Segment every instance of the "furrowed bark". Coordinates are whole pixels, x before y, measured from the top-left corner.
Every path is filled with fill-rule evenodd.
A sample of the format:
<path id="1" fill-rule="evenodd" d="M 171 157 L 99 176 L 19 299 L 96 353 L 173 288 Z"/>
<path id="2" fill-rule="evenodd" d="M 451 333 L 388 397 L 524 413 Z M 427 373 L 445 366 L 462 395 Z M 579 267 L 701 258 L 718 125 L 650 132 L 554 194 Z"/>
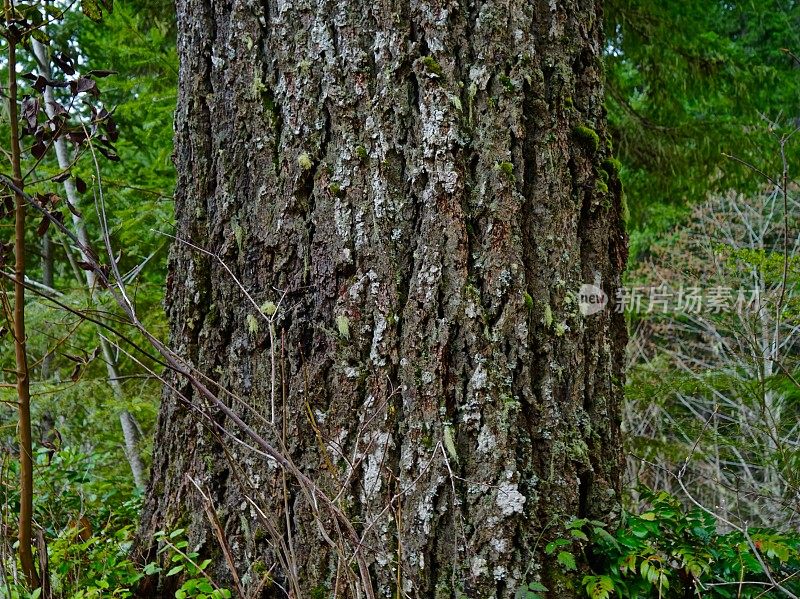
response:
<path id="1" fill-rule="evenodd" d="M 626 257 L 621 186 L 608 148 L 603 107 L 601 7 L 597 1 L 310 2 L 179 0 L 180 97 L 176 119 L 177 229 L 179 237 L 216 255 L 230 267 L 180 241 L 172 249 L 167 295 L 172 347 L 197 369 L 256 408 L 258 416 L 224 394 L 231 408 L 276 447 L 284 440 L 289 458 L 337 502 L 361 535 L 376 597 L 512 597 L 527 581 L 542 580 L 556 597 L 579 596 L 580 588 L 564 577 L 544 547 L 571 515 L 611 519 L 619 502 L 621 463 L 619 428 L 625 322 L 611 308 L 585 317 L 578 308 L 581 284 L 596 284 L 613 300 Z M 205 402 L 182 377 L 174 377 L 161 408 L 142 538 L 161 528 L 180 526 L 214 558 L 215 573 L 224 581 L 227 569 L 191 478 L 210 491 L 243 583 L 256 590 L 267 572 L 281 586 L 297 585 L 303 596 L 349 595 L 351 566 L 319 533 L 320 515 L 281 468 L 201 424 L 179 394 L 201 407 Z M 218 427 L 237 428 L 223 411 L 209 407 Z M 272 321 L 274 332 L 242 292 L 235 276 Z M 166 578 L 157 591 L 168 596 Z M 322 516 L 325 531 L 336 529 Z"/>

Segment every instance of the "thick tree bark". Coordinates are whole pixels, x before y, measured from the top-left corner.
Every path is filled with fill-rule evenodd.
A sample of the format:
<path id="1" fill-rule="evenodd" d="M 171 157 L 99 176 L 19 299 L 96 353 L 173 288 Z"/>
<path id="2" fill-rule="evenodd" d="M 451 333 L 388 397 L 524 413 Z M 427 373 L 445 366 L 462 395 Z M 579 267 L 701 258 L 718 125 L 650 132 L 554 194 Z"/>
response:
<path id="1" fill-rule="evenodd" d="M 355 523 L 378 597 L 511 597 L 522 584 L 541 579 L 557 598 L 574 594 L 542 549 L 571 515 L 609 518 L 619 501 L 621 464 L 619 430 L 624 322 L 610 310 L 583 317 L 576 296 L 582 283 L 600 284 L 612 299 L 626 258 L 619 179 L 606 142 L 603 105 L 601 11 L 598 1 L 459 0 L 437 1 L 178 0 L 181 95 L 176 118 L 178 236 L 219 256 L 268 316 L 275 310 L 273 333 L 221 263 L 181 242 L 174 244 L 167 292 L 172 344 L 194 367 L 248 403 L 255 411 L 226 395 L 226 401 L 266 438 L 280 446 Z M 209 492 L 243 585 L 256 590 L 267 572 L 287 589 L 295 579 L 303 597 L 350 596 L 355 585 L 350 551 L 338 555 L 320 533 L 315 517 L 332 538 L 337 527 L 277 465 L 227 437 L 168 390 L 162 406 L 142 536 L 163 527 L 185 526 L 224 580 L 229 567 L 194 481 Z M 176 387 L 199 407 L 204 402 L 181 380 Z M 232 423 L 215 414 L 214 423 L 241 436 Z M 275 584 L 264 596 L 284 596 Z M 246 495 L 267 515 L 261 518 Z"/>

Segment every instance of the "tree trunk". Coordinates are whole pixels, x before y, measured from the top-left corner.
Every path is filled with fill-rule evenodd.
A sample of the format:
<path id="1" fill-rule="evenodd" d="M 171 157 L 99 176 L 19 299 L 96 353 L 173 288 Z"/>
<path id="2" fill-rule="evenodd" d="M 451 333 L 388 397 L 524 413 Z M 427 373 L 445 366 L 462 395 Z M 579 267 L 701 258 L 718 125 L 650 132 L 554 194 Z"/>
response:
<path id="1" fill-rule="evenodd" d="M 347 548 L 325 502 L 309 498 L 292 475 L 222 431 L 245 438 L 232 422 L 204 405 L 183 379 L 174 380 L 161 409 L 141 538 L 160 528 L 184 527 L 221 580 L 230 580 L 231 559 L 248 593 L 283 597 L 282 587 L 301 597 L 357 596 L 356 549 L 368 561 L 373 592 L 379 597 L 512 597 L 523 584 L 540 579 L 556 597 L 578 596 L 543 549 L 572 515 L 609 519 L 620 501 L 620 410 L 625 321 L 610 308 L 584 317 L 577 298 L 582 283 L 600 285 L 613 303 L 626 257 L 621 188 L 604 129 L 601 10 L 596 0 L 475 2 L 178 0 L 181 91 L 176 119 L 177 235 L 225 262 L 178 241 L 171 254 L 167 304 L 173 348 L 222 389 L 227 403 L 317 483 L 352 522 L 364 544 Z M 209 494 L 231 552 L 228 561 L 201 495 L 192 481 Z"/>

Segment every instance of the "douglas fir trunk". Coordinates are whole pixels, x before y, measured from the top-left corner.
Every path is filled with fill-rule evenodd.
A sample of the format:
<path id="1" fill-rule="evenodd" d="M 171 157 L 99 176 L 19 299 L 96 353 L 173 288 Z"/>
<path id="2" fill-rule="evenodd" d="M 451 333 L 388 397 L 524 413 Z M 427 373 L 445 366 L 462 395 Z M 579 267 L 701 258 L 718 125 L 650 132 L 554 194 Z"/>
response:
<path id="1" fill-rule="evenodd" d="M 172 347 L 206 378 L 229 406 L 318 485 L 314 492 L 288 469 L 233 438 L 254 445 L 231 420 L 210 406 L 181 378 L 173 378 L 162 405 L 141 538 L 158 529 L 183 527 L 217 579 L 252 596 L 339 597 L 513 597 L 519 586 L 540 579 L 556 597 L 578 596 L 543 549 L 571 515 L 607 519 L 619 502 L 621 365 L 625 336 L 623 319 L 610 308 L 584 316 L 577 297 L 582 284 L 598 285 L 613 299 L 626 258 L 621 187 L 604 128 L 601 11 L 598 0 L 178 0 L 181 93 L 176 118 L 177 234 L 167 286 Z M 363 541 L 357 544 L 330 507 L 337 506 Z M 161 578 L 147 592 L 166 596 L 172 578 Z M 368 565 L 371 592 L 353 555 Z"/>

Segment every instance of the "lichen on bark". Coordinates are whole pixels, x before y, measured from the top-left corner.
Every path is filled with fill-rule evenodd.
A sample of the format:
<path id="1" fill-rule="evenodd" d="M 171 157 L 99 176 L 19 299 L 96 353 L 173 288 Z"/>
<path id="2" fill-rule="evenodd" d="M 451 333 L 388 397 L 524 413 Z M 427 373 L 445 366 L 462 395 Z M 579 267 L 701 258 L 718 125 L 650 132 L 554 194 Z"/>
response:
<path id="1" fill-rule="evenodd" d="M 611 309 L 585 318 L 573 301 L 580 284 L 598 281 L 612 299 L 626 258 L 619 185 L 609 185 L 600 202 L 597 184 L 611 159 L 602 143 L 589 151 L 573 132 L 583 126 L 605 138 L 599 2 L 332 0 L 178 0 L 181 89 L 176 119 L 177 225 L 182 237 L 220 256 L 257 302 L 274 302 L 274 348 L 267 327 L 248 326 L 254 310 L 220 264 L 182 244 L 172 246 L 168 300 L 172 345 L 231 395 L 228 399 L 259 432 L 277 444 L 339 504 L 364 537 L 364 552 L 378 597 L 510 597 L 527 581 L 542 580 L 563 598 L 571 594 L 542 549 L 558 523 L 573 515 L 610 518 L 619 499 L 619 410 L 624 323 Z M 161 408 L 151 487 L 140 536 L 187 516 L 191 538 L 210 554 L 216 545 L 187 474 L 211 489 L 243 580 L 253 589 L 263 582 L 263 564 L 281 586 L 293 575 L 306 595 L 348 588 L 349 569 L 319 535 L 314 508 L 278 466 L 211 430 L 168 389 Z M 296 570 L 288 573 L 273 539 L 256 534 L 259 520 L 248 493 L 292 544 Z M 274 428 L 230 398 L 242 397 L 262 416 L 268 415 L 276 354 L 280 411 Z M 216 559 L 214 575 L 227 579 L 226 561 Z M 183 380 L 176 387 L 197 402 Z M 231 423 L 211 414 L 222 428 Z"/>

